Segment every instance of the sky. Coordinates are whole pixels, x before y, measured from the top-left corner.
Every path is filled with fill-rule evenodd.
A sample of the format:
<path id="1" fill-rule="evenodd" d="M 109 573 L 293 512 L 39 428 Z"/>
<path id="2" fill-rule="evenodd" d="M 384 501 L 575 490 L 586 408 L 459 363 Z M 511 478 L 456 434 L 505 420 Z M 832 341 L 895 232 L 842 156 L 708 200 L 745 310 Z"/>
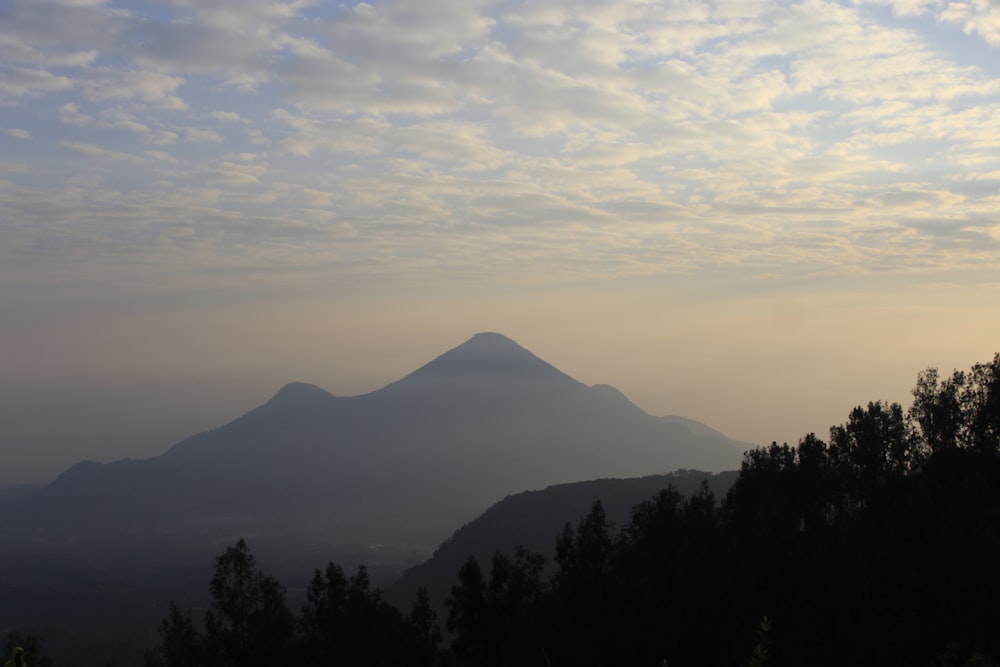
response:
<path id="1" fill-rule="evenodd" d="M 339 396 L 374 391 L 483 330 L 501 332 L 582 382 L 612 384 L 650 414 L 688 416 L 750 443 L 791 442 L 844 421 L 853 406 L 880 399 L 908 404 L 916 375 L 925 368 L 964 369 L 1000 351 L 1000 8 L 998 0 L 576 1 L 406 0 L 354 2 L 235 0 L 0 0 L 0 483 L 47 482 L 76 461 L 153 457 L 188 435 L 222 425 L 266 401 L 287 381 L 312 382 Z"/>

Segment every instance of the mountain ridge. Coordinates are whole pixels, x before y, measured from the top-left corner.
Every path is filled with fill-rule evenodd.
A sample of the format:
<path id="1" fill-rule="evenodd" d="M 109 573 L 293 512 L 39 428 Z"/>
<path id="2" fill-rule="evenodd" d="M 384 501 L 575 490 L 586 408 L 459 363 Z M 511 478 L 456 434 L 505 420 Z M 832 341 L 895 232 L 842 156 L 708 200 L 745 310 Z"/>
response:
<path id="1" fill-rule="evenodd" d="M 289 382 L 262 405 L 217 428 L 187 437 L 156 457 L 135 461 L 77 464 L 42 490 L 31 518 L 40 525 L 65 526 L 69 516 L 80 522 L 142 517 L 176 526 L 224 524 L 228 518 L 262 516 L 279 525 L 283 516 L 295 515 L 295 523 L 324 526 L 341 540 L 354 543 L 385 542 L 432 545 L 500 497 L 528 489 L 603 477 L 638 477 L 682 468 L 715 471 L 737 467 L 744 447 L 708 427 L 689 420 L 655 417 L 641 410 L 620 391 L 605 384 L 588 387 L 500 333 L 480 332 L 396 381 L 364 395 L 340 397 L 305 382 Z"/>

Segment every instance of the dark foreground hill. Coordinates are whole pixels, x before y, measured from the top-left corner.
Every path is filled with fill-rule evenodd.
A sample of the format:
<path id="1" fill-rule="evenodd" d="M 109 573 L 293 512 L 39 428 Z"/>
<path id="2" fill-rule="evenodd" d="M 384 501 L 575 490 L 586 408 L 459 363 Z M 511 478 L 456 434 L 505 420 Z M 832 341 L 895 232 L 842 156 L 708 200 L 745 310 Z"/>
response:
<path id="1" fill-rule="evenodd" d="M 513 554 L 516 547 L 521 546 L 553 563 L 556 539 L 567 523 L 575 524 L 592 509 L 595 502 L 601 502 L 609 522 L 617 526 L 626 525 L 635 506 L 671 486 L 686 498 L 697 491 L 704 480 L 717 499 L 722 500 L 737 477 L 737 472 L 708 473 L 692 470 L 681 470 L 670 474 L 628 479 L 603 479 L 551 486 L 543 490 L 527 491 L 504 498 L 473 521 L 460 528 L 436 550 L 432 558 L 407 570 L 386 592 L 389 599 L 401 609 L 410 609 L 419 586 L 426 588 L 430 603 L 442 620 L 447 618 L 446 600 L 463 564 L 472 556 L 486 568 L 497 551 Z"/>

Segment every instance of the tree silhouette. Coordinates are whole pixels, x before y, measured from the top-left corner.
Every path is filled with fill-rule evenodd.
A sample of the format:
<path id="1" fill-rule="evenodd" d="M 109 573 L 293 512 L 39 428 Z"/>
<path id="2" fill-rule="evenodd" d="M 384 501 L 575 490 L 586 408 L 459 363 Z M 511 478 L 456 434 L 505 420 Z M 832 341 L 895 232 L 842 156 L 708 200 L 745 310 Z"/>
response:
<path id="1" fill-rule="evenodd" d="M 995 455 L 1000 453 L 1000 353 L 997 353 L 991 363 L 977 363 L 971 368 L 961 395 L 961 401 L 965 415 L 965 439 L 968 447 L 986 455 Z"/>
<path id="2" fill-rule="evenodd" d="M 852 508 L 863 507 L 868 503 L 873 493 L 884 486 L 890 476 L 904 474 L 911 466 L 914 444 L 904 420 L 902 407 L 896 403 L 887 405 L 877 401 L 868 403 L 867 408 L 857 407 L 852 410 L 847 423 L 830 428 L 830 455 L 839 478 L 847 483 L 843 489 Z"/>
<path id="3" fill-rule="evenodd" d="M 307 591 L 307 597 L 299 623 L 301 643 L 301 663 L 320 665 L 335 664 L 362 667 L 366 665 L 432 665 L 436 657 L 440 633 L 425 594 L 419 599 L 410 616 L 405 617 L 384 599 L 380 589 L 371 587 L 366 567 L 361 566 L 355 575 L 347 578 L 338 564 L 329 563 L 324 572 L 316 571 Z"/>
<path id="4" fill-rule="evenodd" d="M 494 648 L 491 644 L 492 640 L 485 579 L 477 559 L 471 555 L 458 572 L 458 584 L 453 586 L 447 603 L 449 611 L 447 623 L 448 630 L 455 634 L 452 649 L 462 662 L 469 664 L 486 664 L 487 657 Z"/>
<path id="5" fill-rule="evenodd" d="M 518 546 L 513 557 L 498 551 L 493 558 L 489 579 L 485 578 L 476 559 L 471 557 L 459 571 L 459 584 L 453 587 L 449 601 L 448 629 L 457 634 L 451 648 L 461 664 L 494 666 L 543 665 L 549 662 L 537 608 L 545 590 L 541 575 L 545 563 L 541 557 Z"/>
<path id="6" fill-rule="evenodd" d="M 167 618 L 162 621 L 159 627 L 161 642 L 151 651 L 146 651 L 145 662 L 147 667 L 199 667 L 204 662 L 204 637 L 195 629 L 190 612 L 182 612 L 175 602 L 171 601 Z"/>
<path id="7" fill-rule="evenodd" d="M 50 667 L 54 664 L 52 659 L 44 654 L 42 648 L 42 638 L 32 633 L 13 630 L 7 632 L 4 637 L 2 659 L 6 664 L 13 655 L 15 647 L 23 648 L 25 664 L 34 667 Z"/>
<path id="8" fill-rule="evenodd" d="M 419 587 L 417 591 L 417 597 L 407 619 L 412 635 L 411 665 L 431 667 L 437 662 L 437 656 L 442 639 L 441 630 L 437 621 L 437 615 L 432 608 L 429 599 L 428 590 L 424 587 Z"/>
<path id="9" fill-rule="evenodd" d="M 206 642 L 210 661 L 216 664 L 251 666 L 272 664 L 281 660 L 283 653 L 289 648 L 293 632 L 293 618 L 285 603 L 285 591 L 277 581 L 256 569 L 256 562 L 245 541 L 241 539 L 217 559 L 215 572 L 210 583 L 212 607 L 206 615 Z"/>

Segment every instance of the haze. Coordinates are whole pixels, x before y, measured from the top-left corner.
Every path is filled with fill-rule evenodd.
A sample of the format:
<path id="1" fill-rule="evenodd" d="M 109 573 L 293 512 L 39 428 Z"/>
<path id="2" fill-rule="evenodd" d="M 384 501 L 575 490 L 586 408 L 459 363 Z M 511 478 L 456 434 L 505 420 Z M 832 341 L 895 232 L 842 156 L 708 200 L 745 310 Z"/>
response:
<path id="1" fill-rule="evenodd" d="M 154 456 L 185 436 L 221 425 L 267 400 L 289 380 L 312 382 L 337 395 L 364 394 L 397 379 L 478 331 L 499 331 L 582 382 L 612 384 L 651 414 L 683 414 L 747 442 L 791 441 L 843 421 L 852 406 L 879 398 L 907 403 L 916 374 L 925 367 L 966 368 L 1000 350 L 1000 10 L 996 1 L 588 3 L 426 2 L 321 3 L 248 0 L 133 2 L 12 0 L 0 7 L 0 483 L 48 481 L 74 461 Z"/>

